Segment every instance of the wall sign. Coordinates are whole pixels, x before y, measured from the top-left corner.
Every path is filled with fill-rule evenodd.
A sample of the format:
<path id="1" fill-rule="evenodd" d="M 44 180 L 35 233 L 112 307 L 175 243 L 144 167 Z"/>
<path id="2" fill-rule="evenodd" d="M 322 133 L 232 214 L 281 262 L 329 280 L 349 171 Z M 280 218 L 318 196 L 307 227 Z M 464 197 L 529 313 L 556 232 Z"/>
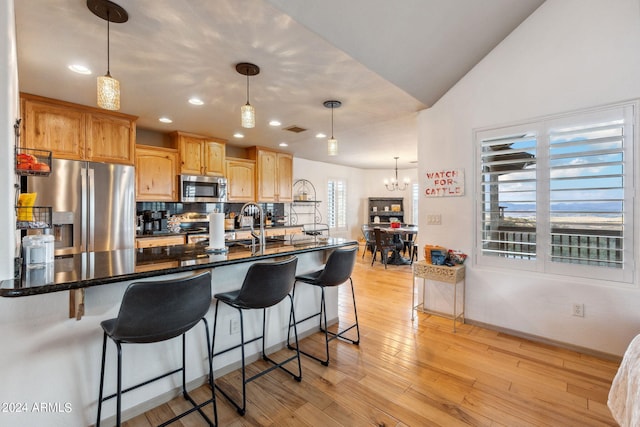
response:
<path id="1" fill-rule="evenodd" d="M 426 172 L 425 176 L 426 182 L 425 196 L 430 197 L 464 196 L 464 169 L 444 169 L 436 171 Z"/>

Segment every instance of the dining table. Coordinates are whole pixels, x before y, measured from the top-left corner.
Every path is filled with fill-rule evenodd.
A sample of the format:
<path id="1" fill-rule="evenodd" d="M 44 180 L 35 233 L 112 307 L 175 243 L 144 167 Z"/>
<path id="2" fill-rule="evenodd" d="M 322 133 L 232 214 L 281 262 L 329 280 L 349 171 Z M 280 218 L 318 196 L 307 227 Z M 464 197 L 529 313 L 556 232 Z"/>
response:
<path id="1" fill-rule="evenodd" d="M 391 227 L 391 225 L 384 224 L 377 224 L 373 226 L 368 226 L 372 229 L 379 228 L 383 233 L 392 234 L 395 242 L 396 242 L 392 255 L 387 259 L 387 264 L 396 265 L 407 265 L 411 264 L 412 260 L 401 255 L 401 252 L 404 247 L 404 243 L 403 236 L 413 235 L 413 240 L 418 232 L 418 227 L 413 225 L 402 225 L 399 227 Z"/>

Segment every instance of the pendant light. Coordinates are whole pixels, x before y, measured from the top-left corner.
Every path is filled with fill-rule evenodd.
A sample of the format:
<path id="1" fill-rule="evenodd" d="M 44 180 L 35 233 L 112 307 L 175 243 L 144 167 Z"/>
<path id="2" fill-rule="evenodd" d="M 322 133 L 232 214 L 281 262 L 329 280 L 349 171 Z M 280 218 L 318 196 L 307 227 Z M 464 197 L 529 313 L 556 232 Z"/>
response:
<path id="1" fill-rule="evenodd" d="M 107 71 L 105 75 L 97 77 L 97 105 L 103 109 L 112 110 L 120 110 L 120 88 L 119 81 L 113 78 L 110 74 L 110 22 L 123 23 L 128 20 L 128 15 L 125 9 L 118 5 L 108 0 L 87 0 L 87 7 L 97 16 L 107 21 Z"/>
<path id="2" fill-rule="evenodd" d="M 334 121 L 333 112 L 334 108 L 338 108 L 341 106 L 341 102 L 336 100 L 328 100 L 322 104 L 327 108 L 331 108 L 331 136 L 329 140 L 328 138 L 328 143 L 327 148 L 329 156 L 336 156 L 338 153 L 338 141 L 334 138 L 333 131 L 333 127 Z"/>
<path id="3" fill-rule="evenodd" d="M 399 185 L 398 176 L 398 165 L 397 167 L 399 157 L 394 157 L 395 161 L 395 177 L 390 180 L 385 179 L 384 182 L 385 187 L 390 191 L 403 191 L 406 189 L 410 182 L 409 178 L 405 178 L 402 186 Z"/>
<path id="4" fill-rule="evenodd" d="M 247 82 L 247 99 L 246 104 L 241 107 L 241 126 L 244 128 L 255 128 L 255 111 L 254 107 L 250 105 L 249 100 L 249 76 L 254 76 L 260 73 L 260 69 L 257 65 L 250 63 L 238 63 L 236 66 L 236 71 L 241 74 L 246 76 Z"/>

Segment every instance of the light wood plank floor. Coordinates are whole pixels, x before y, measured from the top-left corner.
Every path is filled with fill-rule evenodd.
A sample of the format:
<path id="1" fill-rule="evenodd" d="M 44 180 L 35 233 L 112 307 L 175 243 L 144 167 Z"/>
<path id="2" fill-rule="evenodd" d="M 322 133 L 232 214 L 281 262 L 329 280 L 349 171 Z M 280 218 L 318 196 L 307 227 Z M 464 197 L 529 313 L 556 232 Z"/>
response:
<path id="1" fill-rule="evenodd" d="M 389 266 L 387 270 L 378 262 L 371 268 L 369 253 L 362 261 L 360 252 L 354 275 L 362 342 L 357 346 L 335 340 L 331 343 L 331 363 L 327 368 L 303 356 L 303 379 L 300 384 L 281 371 L 274 371 L 248 385 L 248 410 L 243 418 L 218 394 L 219 425 L 224 426 L 451 426 L 463 425 L 484 426 L 616 426 L 606 405 L 607 393 L 619 364 L 573 351 L 534 342 L 471 325 L 460 325 L 454 335 L 451 320 L 421 313 L 411 322 L 411 266 Z M 186 407 L 183 398 L 177 399 L 126 422 L 129 427 L 155 425 Z M 352 317 L 349 286 L 341 286 L 339 307 L 343 327 Z M 321 349 L 320 334 L 315 334 L 301 342 L 306 349 Z M 198 414 L 192 414 L 174 425 L 195 426 L 205 425 Z M 241 377 L 237 371 L 215 380 L 237 385 Z M 192 394 L 205 401 L 209 388 L 203 385 Z M 251 366 L 254 370 L 265 365 L 260 361 Z"/>

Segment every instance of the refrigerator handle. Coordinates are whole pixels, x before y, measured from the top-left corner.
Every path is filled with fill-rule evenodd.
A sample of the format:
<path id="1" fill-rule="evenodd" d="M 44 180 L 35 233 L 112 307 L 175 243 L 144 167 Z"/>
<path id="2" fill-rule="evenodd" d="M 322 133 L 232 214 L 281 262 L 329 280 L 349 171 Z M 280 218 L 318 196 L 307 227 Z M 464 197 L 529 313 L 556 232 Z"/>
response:
<path id="1" fill-rule="evenodd" d="M 87 178 L 88 172 L 86 167 L 80 167 L 81 177 L 81 192 L 80 196 L 81 210 L 81 250 L 83 252 L 88 250 L 87 227 L 88 216 L 87 183 Z"/>
<path id="2" fill-rule="evenodd" d="M 92 252 L 94 251 L 95 243 L 95 177 L 95 170 L 90 167 L 87 169 L 88 173 L 88 190 L 87 194 L 88 200 L 88 211 L 87 226 L 88 242 L 87 251 Z"/>

